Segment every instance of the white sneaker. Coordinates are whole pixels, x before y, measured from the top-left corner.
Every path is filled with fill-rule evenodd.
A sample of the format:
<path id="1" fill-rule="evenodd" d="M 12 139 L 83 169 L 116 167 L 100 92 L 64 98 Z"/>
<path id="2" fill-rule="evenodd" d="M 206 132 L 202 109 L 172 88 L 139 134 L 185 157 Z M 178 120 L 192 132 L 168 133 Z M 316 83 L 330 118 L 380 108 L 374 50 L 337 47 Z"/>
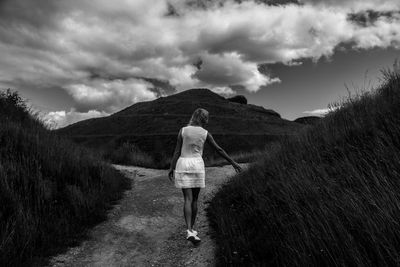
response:
<path id="1" fill-rule="evenodd" d="M 198 244 L 201 240 L 198 236 L 189 230 L 187 230 L 187 237 L 186 239 L 190 241 L 194 244 Z"/>

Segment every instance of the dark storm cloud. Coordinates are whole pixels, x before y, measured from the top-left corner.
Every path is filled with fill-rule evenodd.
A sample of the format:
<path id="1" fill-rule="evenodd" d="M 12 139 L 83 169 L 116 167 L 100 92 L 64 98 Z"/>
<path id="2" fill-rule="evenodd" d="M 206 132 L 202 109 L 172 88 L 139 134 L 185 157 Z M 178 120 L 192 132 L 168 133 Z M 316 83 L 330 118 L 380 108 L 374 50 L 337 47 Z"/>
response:
<path id="1" fill-rule="evenodd" d="M 153 99 L 161 95 L 194 87 L 206 87 L 224 94 L 233 94 L 232 87 L 240 86 L 251 92 L 259 91 L 264 86 L 281 81 L 278 77 L 271 77 L 268 72 L 259 73 L 259 64 L 282 62 L 289 65 L 303 58 L 317 59 L 331 56 L 339 44 L 351 43 L 358 49 L 363 48 L 398 46 L 400 42 L 400 18 L 398 13 L 374 17 L 370 23 L 360 24 L 361 19 L 349 16 L 369 9 L 384 15 L 387 9 L 400 10 L 398 0 L 378 1 L 342 1 L 304 0 L 299 4 L 295 1 L 235 1 L 125 0 L 116 1 L 102 0 L 8 0 L 0 3 L 0 86 L 30 87 L 41 88 L 61 87 L 75 100 L 75 112 L 94 110 L 110 113 L 138 101 Z"/>

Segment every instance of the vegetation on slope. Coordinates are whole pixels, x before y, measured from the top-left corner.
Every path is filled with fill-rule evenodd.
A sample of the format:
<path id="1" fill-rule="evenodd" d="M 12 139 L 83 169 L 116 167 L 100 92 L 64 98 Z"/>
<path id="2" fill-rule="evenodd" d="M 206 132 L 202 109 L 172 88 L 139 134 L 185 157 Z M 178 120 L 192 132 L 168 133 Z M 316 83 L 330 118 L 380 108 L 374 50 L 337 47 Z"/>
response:
<path id="1" fill-rule="evenodd" d="M 318 123 L 322 118 L 317 116 L 307 116 L 305 117 L 301 117 L 294 120 L 294 122 L 301 123 L 301 124 L 314 125 Z"/>
<path id="2" fill-rule="evenodd" d="M 168 168 L 171 157 L 175 148 L 178 133 L 180 128 L 186 126 L 194 110 L 200 107 L 207 109 L 210 113 L 210 119 L 206 129 L 212 133 L 217 142 L 231 154 L 237 154 L 248 153 L 256 149 L 262 149 L 265 144 L 272 141 L 278 140 L 285 135 L 297 133 L 304 125 L 283 119 L 275 111 L 249 104 L 241 104 L 233 102 L 207 89 L 192 89 L 166 97 L 162 97 L 152 101 L 140 102 L 107 117 L 91 119 L 79 122 L 58 130 L 55 132 L 69 137 L 73 140 L 88 147 L 96 149 L 108 159 L 115 163 L 136 165 L 155 168 Z M 206 147 L 205 156 L 206 165 L 212 165 L 217 153 Z M 131 150 L 135 151 L 129 157 L 125 154 Z"/>
<path id="3" fill-rule="evenodd" d="M 162 150 L 156 151 L 152 154 L 141 151 L 134 143 L 126 142 L 116 148 L 112 146 L 101 149 L 97 152 L 106 160 L 108 160 L 115 164 L 140 166 L 149 168 L 166 169 L 170 167 L 170 163 L 172 158 L 172 154 L 167 154 L 167 151 Z M 214 151 L 207 143 L 203 155 L 205 166 L 222 166 L 227 164 L 227 161 L 224 159 Z M 228 154 L 237 162 L 242 163 L 255 161 L 263 154 L 261 148 L 259 149 L 254 149 L 250 151 L 238 152 Z M 162 142 L 162 140 L 157 140 L 156 138 L 155 142 Z M 229 145 L 227 145 L 228 150 L 229 152 Z"/>
<path id="4" fill-rule="evenodd" d="M 373 92 L 367 92 L 333 106 L 341 108 L 330 113 L 313 127 L 309 127 L 296 137 L 289 138 L 284 142 L 271 146 L 262 160 L 250 166 L 248 170 L 236 176 L 219 191 L 213 199 L 208 210 L 218 244 L 219 265 L 310 266 L 399 266 L 400 259 L 400 74 L 388 71 L 384 73 L 385 80 L 379 89 Z"/>
<path id="5" fill-rule="evenodd" d="M 121 174 L 88 151 L 62 139 L 46 129 L 40 121 L 30 113 L 24 102 L 17 94 L 10 91 L 0 92 L 0 247 L 0 266 L 19 266 L 55 252 L 54 249 L 64 246 L 78 233 L 82 233 L 85 228 L 104 218 L 107 209 L 112 201 L 119 198 L 124 188 L 129 186 L 128 182 Z"/>

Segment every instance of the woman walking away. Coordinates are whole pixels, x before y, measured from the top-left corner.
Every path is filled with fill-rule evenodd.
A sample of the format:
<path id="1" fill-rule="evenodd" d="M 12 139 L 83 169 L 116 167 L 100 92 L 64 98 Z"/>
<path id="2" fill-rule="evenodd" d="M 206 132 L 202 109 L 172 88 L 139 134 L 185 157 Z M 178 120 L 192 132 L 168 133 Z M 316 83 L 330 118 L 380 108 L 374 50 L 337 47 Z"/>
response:
<path id="1" fill-rule="evenodd" d="M 197 231 L 193 229 L 195 223 L 197 212 L 197 202 L 200 189 L 205 187 L 205 171 L 204 162 L 202 158 L 203 148 L 205 141 L 209 144 L 223 157 L 233 166 L 237 173 L 243 170 L 222 148 L 218 146 L 209 132 L 203 128 L 208 122 L 208 111 L 199 107 L 194 112 L 190 120 L 189 124 L 181 129 L 178 135 L 177 143 L 169 171 L 168 176 L 171 181 L 175 180 L 175 186 L 182 189 L 184 200 L 183 212 L 187 228 L 187 239 L 195 244 L 200 242 Z"/>

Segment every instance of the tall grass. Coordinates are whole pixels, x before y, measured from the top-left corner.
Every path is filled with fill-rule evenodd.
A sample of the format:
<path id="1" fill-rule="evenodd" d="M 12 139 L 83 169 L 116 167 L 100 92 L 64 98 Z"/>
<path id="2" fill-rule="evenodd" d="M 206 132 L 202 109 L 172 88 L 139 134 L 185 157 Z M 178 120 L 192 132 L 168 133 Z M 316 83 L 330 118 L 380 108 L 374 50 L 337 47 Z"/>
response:
<path id="1" fill-rule="evenodd" d="M 60 138 L 45 128 L 38 118 L 32 115 L 19 95 L 8 90 L 0 93 L 0 266 L 12 266 L 29 265 L 36 259 L 54 253 L 56 249 L 64 246 L 78 234 L 83 232 L 88 226 L 103 219 L 111 202 L 119 198 L 123 190 L 129 186 L 128 181 L 118 172 L 88 151 Z"/>
<path id="2" fill-rule="evenodd" d="M 264 155 L 264 151 L 260 150 L 252 150 L 252 151 L 245 152 L 247 151 L 242 152 L 238 152 L 230 153 L 229 156 L 237 162 L 240 163 L 245 163 L 254 162 Z M 205 164 L 207 167 L 216 166 L 221 166 L 229 164 L 225 159 L 215 153 L 214 154 L 206 155 L 205 158 Z"/>
<path id="3" fill-rule="evenodd" d="M 141 151 L 135 144 L 128 142 L 122 143 L 122 145 L 115 149 L 112 149 L 107 155 L 103 156 L 107 159 L 116 164 L 132 165 L 144 167 L 153 168 L 159 167 L 161 168 L 166 167 L 167 163 L 163 161 L 156 162 L 154 158 L 148 154 Z"/>
<path id="4" fill-rule="evenodd" d="M 208 212 L 218 246 L 217 256 L 220 265 L 242 266 L 246 265 L 265 266 L 400 266 L 400 83 L 400 76 L 398 72 L 385 71 L 383 84 L 376 90 L 352 97 L 344 101 L 331 105 L 340 108 L 329 114 L 314 127 L 308 127 L 301 134 L 272 145 L 260 161 L 250 166 L 248 170 L 234 177 L 212 199 Z"/>

